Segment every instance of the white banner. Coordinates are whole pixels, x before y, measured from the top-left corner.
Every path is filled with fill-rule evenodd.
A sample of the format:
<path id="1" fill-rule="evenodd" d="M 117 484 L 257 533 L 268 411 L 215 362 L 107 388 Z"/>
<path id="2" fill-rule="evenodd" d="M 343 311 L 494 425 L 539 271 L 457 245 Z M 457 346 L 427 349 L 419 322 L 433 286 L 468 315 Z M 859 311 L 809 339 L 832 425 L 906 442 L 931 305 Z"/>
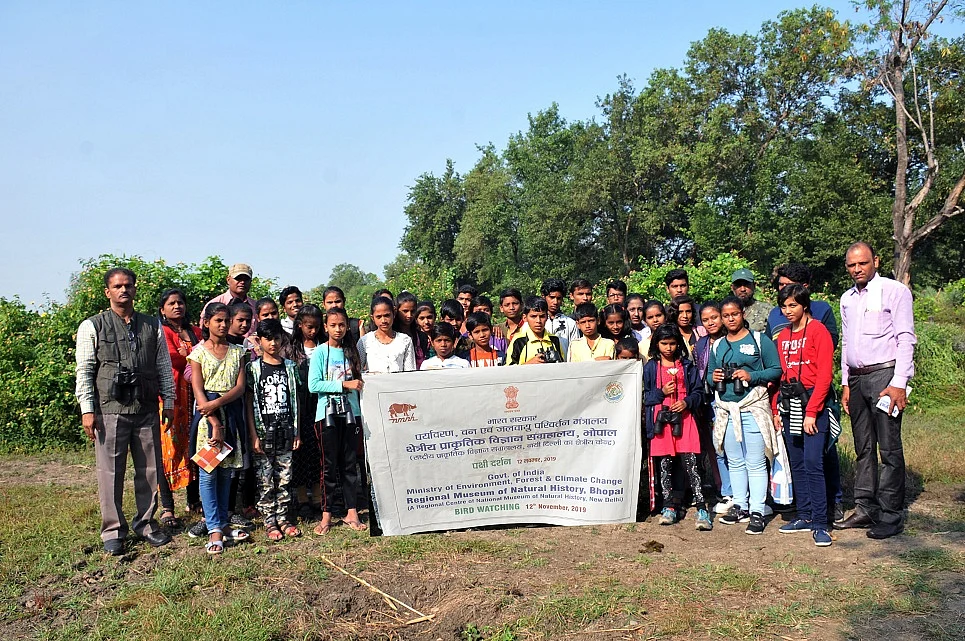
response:
<path id="1" fill-rule="evenodd" d="M 367 454 L 375 494 L 376 510 L 384 534 L 392 535 L 500 524 L 545 523 L 570 526 L 634 521 L 641 459 L 642 362 L 623 360 L 431 371 L 367 376 L 362 402 Z"/>

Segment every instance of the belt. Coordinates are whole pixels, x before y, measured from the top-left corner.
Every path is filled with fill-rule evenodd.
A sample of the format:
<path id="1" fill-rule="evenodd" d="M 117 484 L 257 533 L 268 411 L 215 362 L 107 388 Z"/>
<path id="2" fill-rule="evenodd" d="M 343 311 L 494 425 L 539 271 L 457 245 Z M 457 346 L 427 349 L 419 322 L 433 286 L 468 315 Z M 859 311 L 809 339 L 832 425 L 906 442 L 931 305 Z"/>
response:
<path id="1" fill-rule="evenodd" d="M 897 361 L 893 360 L 885 363 L 876 364 L 858 368 L 859 367 L 849 367 L 849 377 L 864 375 L 878 371 L 895 367 Z"/>

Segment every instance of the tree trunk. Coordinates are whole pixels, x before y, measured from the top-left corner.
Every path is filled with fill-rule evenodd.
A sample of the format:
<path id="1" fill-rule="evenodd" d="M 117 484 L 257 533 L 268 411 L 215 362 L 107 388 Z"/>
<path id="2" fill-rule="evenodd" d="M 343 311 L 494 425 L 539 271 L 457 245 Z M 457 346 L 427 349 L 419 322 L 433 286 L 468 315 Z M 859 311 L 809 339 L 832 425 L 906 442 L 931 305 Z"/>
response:
<path id="1" fill-rule="evenodd" d="M 897 158 L 895 184 L 895 195 L 892 212 L 894 247 L 894 278 L 910 287 L 911 277 L 911 259 L 913 244 L 909 242 L 914 221 L 914 212 L 908 212 L 906 208 L 907 199 L 908 163 L 907 117 L 904 107 L 905 96 L 903 83 L 905 62 L 902 55 L 898 52 L 892 61 L 891 78 L 896 117 L 896 142 Z M 900 31 L 897 37 L 899 41 L 897 49 L 901 49 L 900 41 L 901 37 Z"/>

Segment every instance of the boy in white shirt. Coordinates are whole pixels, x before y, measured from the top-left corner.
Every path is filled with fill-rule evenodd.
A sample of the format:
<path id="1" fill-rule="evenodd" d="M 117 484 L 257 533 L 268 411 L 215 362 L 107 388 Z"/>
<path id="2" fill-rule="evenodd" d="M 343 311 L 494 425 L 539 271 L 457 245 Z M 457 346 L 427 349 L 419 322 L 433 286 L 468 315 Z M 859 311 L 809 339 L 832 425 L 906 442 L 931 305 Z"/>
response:
<path id="1" fill-rule="evenodd" d="M 424 360 L 419 370 L 433 370 L 454 368 L 461 369 L 470 367 L 470 363 L 465 359 L 454 355 L 455 346 L 459 336 L 458 331 L 450 323 L 443 322 L 435 324 L 430 334 L 431 344 L 437 355 Z"/>

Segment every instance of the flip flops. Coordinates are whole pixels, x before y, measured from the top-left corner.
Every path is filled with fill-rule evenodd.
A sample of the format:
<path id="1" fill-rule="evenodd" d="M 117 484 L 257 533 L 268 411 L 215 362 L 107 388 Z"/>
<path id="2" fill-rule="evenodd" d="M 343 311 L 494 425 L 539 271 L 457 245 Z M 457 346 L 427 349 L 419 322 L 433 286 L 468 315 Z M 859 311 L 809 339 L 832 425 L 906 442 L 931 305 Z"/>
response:
<path id="1" fill-rule="evenodd" d="M 330 529 L 330 524 L 324 524 L 320 522 L 315 526 L 313 532 L 315 535 L 322 536 L 327 535 Z"/>
<path id="2" fill-rule="evenodd" d="M 343 523 L 347 526 L 354 531 L 358 532 L 362 532 L 367 530 L 367 526 L 360 521 L 354 520 L 355 521 L 344 520 L 343 518 Z"/>

